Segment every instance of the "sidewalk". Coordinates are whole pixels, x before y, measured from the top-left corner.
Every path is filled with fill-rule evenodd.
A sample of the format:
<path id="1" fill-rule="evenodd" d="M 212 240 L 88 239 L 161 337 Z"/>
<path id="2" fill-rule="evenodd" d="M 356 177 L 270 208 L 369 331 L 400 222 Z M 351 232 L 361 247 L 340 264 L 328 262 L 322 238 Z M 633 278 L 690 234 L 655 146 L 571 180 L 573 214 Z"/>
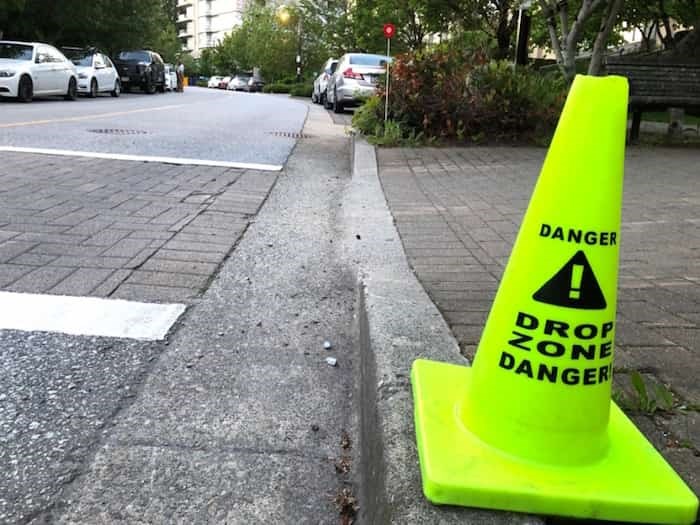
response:
<path id="1" fill-rule="evenodd" d="M 222 237 L 234 238 L 235 249 L 206 267 L 206 290 L 193 304 L 166 343 L 142 358 L 152 364 L 140 374 L 137 390 L 115 408 L 65 474 L 65 490 L 40 513 L 32 514 L 34 522 L 71 523 L 349 523 L 354 496 L 360 501 L 357 523 L 519 525 L 543 525 L 544 518 L 523 514 L 433 506 L 422 496 L 415 440 L 409 370 L 415 356 L 462 363 L 473 354 L 545 152 L 535 148 L 385 149 L 375 150 L 359 139 L 351 152 L 344 120 L 311 105 L 303 135 L 280 177 L 241 177 L 245 192 L 218 193 L 207 214 L 252 210 L 243 229 L 221 219 L 195 225 L 179 239 L 181 252 L 200 242 L 213 250 L 212 239 L 196 240 L 218 224 Z M 700 188 L 696 178 L 700 151 L 630 149 L 628 156 L 621 262 L 616 364 L 618 384 L 625 384 L 632 369 L 669 385 L 676 396 L 674 411 L 632 417 L 693 488 L 700 493 L 700 384 L 700 267 Z M 168 262 L 166 246 L 162 271 L 191 270 Z M 326 364 L 326 357 L 337 357 L 337 367 Z M 188 282 L 187 297 L 199 290 Z M 345 504 L 345 513 L 339 517 L 337 503 Z M 172 288 L 162 283 L 152 293 Z"/>
<path id="2" fill-rule="evenodd" d="M 697 168 L 700 161 L 699 150 L 683 150 L 630 148 L 627 153 L 620 268 L 615 384 L 634 401 L 628 375 L 635 370 L 643 374 L 648 384 L 661 383 L 674 393 L 674 409 L 650 414 L 650 410 L 633 411 L 633 420 L 698 495 L 700 491 L 700 298 L 700 190 Z M 451 327 L 463 354 L 472 359 L 497 287 L 545 155 L 544 148 L 468 148 L 378 149 L 379 176 L 411 267 Z"/>
<path id="3" fill-rule="evenodd" d="M 353 397 L 357 342 L 353 326 L 356 291 L 338 230 L 339 201 L 349 173 L 349 139 L 340 128 L 332 127 L 321 112 L 311 112 L 304 128 L 310 138 L 300 141 L 263 207 L 202 297 L 185 315 L 130 406 L 124 407 L 109 423 L 93 455 L 43 520 L 54 523 L 251 523 L 336 523 L 340 520 L 334 499 L 352 496 L 351 476 L 356 443 Z M 330 366 L 325 358 L 336 357 L 338 366 Z M 323 348 L 326 340 L 333 344 L 330 350 Z"/>

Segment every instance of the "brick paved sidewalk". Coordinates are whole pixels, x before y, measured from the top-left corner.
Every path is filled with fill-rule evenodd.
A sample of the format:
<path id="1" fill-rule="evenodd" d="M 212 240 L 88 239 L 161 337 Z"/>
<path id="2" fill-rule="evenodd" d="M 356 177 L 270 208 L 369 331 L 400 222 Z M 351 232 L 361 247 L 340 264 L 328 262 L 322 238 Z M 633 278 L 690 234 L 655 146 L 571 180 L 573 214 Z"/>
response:
<path id="1" fill-rule="evenodd" d="M 627 154 L 623 217 L 616 345 L 616 390 L 624 395 L 632 418 L 698 495 L 700 491 L 700 290 L 700 150 L 631 148 Z M 378 158 L 380 179 L 412 268 L 452 329 L 465 356 L 472 358 L 545 154 L 542 148 L 471 148 L 379 149 Z M 657 384 L 666 385 L 674 394 L 673 410 L 637 410 L 639 398 L 630 386 L 630 374 L 636 370 L 644 376 L 652 398 Z"/>
<path id="2" fill-rule="evenodd" d="M 189 301 L 199 295 L 242 235 L 251 219 L 257 212 L 277 179 L 277 174 L 235 169 L 170 165 L 165 164 L 61 157 L 5 152 L 0 170 L 0 289 L 8 291 L 107 297 L 152 301 Z"/>

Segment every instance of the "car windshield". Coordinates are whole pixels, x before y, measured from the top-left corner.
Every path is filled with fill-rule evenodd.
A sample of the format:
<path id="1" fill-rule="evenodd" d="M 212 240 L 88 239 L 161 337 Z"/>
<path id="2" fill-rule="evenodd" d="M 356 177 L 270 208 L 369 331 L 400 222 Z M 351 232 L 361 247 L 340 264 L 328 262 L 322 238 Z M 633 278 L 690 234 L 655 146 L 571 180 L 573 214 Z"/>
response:
<path id="1" fill-rule="evenodd" d="M 125 61 L 134 61 L 151 62 L 149 53 L 141 51 L 124 51 L 120 52 L 118 58 Z"/>
<path id="2" fill-rule="evenodd" d="M 4 43 L 0 43 L 0 58 L 7 59 L 21 60 L 32 61 L 33 47 L 30 45 Z"/>
<path id="3" fill-rule="evenodd" d="M 67 58 L 69 58 L 74 65 L 88 67 L 92 66 L 93 53 L 81 50 L 70 50 L 64 49 L 63 51 Z"/>
<path id="4" fill-rule="evenodd" d="M 384 67 L 387 61 L 392 60 L 387 57 L 382 55 L 366 55 L 350 55 L 350 64 L 363 66 Z"/>

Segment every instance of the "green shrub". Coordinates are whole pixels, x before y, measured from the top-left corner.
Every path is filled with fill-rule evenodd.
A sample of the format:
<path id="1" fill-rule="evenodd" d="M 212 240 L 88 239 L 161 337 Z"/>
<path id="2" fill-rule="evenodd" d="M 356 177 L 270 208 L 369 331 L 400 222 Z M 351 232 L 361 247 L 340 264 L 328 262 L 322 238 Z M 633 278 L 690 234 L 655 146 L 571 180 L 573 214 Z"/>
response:
<path id="1" fill-rule="evenodd" d="M 196 83 L 197 86 L 200 87 L 208 87 L 208 82 L 205 80 L 198 80 Z"/>
<path id="2" fill-rule="evenodd" d="M 356 109 L 352 118 L 352 126 L 361 133 L 365 135 L 373 135 L 378 125 L 383 125 L 383 100 L 376 96 L 372 96 L 366 100 L 364 104 L 360 106 Z"/>
<path id="3" fill-rule="evenodd" d="M 458 129 L 471 119 L 471 106 L 465 102 L 465 80 L 472 69 L 486 63 L 486 55 L 480 51 L 469 51 L 457 48 L 439 48 L 435 50 L 412 53 L 397 57 L 391 67 L 390 116 L 416 132 L 422 132 L 429 137 L 456 137 Z M 384 98 L 384 82 L 379 82 L 378 96 Z"/>
<path id="4" fill-rule="evenodd" d="M 352 119 L 352 126 L 361 133 L 367 136 L 370 143 L 385 146 L 399 146 L 404 145 L 413 146 L 424 141 L 423 134 L 412 129 L 400 122 L 393 120 L 384 121 L 384 110 L 385 112 L 384 100 L 376 96 L 367 99 L 365 103 L 356 110 Z"/>
<path id="5" fill-rule="evenodd" d="M 289 91 L 291 96 L 303 97 L 310 98 L 312 94 L 313 90 L 313 84 L 306 84 L 302 83 L 300 84 L 294 84 Z"/>
<path id="6" fill-rule="evenodd" d="M 523 68 L 514 69 L 510 62 L 491 62 L 472 71 L 467 82 L 467 93 L 473 108 L 472 117 L 475 131 L 496 139 L 514 140 L 551 135 L 554 129 L 565 98 L 566 86 L 563 77 L 557 74 L 544 74 Z"/>
<path id="7" fill-rule="evenodd" d="M 486 141 L 531 142 L 541 143 L 550 139 L 566 95 L 566 86 L 560 74 L 542 74 L 527 68 L 514 69 L 512 64 L 504 62 L 488 62 L 486 52 L 441 46 L 435 49 L 398 56 L 392 65 L 389 116 L 402 132 L 402 140 L 417 140 L 417 136 L 432 141 L 439 140 L 479 142 Z M 384 83 L 379 81 L 377 100 L 370 102 L 357 111 L 352 124 L 362 133 L 384 137 L 394 134 L 396 130 L 383 129 L 383 111 Z"/>
<path id="8" fill-rule="evenodd" d="M 290 85 L 278 83 L 270 84 L 263 87 L 263 92 L 268 93 L 289 93 L 291 89 Z"/>

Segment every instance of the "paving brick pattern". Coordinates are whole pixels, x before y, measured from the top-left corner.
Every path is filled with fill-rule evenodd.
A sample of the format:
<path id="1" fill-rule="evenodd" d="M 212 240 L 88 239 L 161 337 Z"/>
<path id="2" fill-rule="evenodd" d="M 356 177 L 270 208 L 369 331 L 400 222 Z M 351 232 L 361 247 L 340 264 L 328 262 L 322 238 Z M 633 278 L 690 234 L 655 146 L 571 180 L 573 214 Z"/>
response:
<path id="1" fill-rule="evenodd" d="M 676 394 L 676 408 L 669 413 L 657 412 L 652 418 L 636 415 L 635 420 L 696 491 L 700 493 L 700 286 L 700 150 L 630 148 L 626 160 L 615 363 L 617 388 L 628 390 L 630 371 L 640 371 L 651 385 L 662 382 Z M 412 268 L 450 325 L 465 355 L 472 358 L 546 151 L 533 148 L 474 148 L 379 149 L 378 156 L 381 182 Z"/>
<path id="2" fill-rule="evenodd" d="M 261 207 L 276 180 L 276 173 L 232 169 L 62 157 L 4 152 L 0 175 L 0 289 L 9 291 L 122 298 L 146 301 L 191 301 L 201 293 Z"/>

